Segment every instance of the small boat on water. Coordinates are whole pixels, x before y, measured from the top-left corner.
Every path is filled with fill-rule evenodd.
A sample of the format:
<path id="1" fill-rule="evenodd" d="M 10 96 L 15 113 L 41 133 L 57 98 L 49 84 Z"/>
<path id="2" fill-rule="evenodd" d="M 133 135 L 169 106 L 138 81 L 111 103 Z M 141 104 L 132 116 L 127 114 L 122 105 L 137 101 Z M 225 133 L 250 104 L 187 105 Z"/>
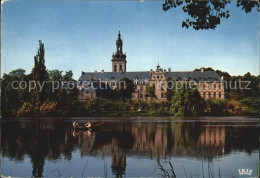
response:
<path id="1" fill-rule="evenodd" d="M 87 127 L 84 123 L 84 125 L 80 125 L 76 122 L 74 122 L 73 125 L 74 129 L 90 129 L 97 128 L 104 124 L 104 122 L 96 124 L 92 124 L 88 126 Z"/>

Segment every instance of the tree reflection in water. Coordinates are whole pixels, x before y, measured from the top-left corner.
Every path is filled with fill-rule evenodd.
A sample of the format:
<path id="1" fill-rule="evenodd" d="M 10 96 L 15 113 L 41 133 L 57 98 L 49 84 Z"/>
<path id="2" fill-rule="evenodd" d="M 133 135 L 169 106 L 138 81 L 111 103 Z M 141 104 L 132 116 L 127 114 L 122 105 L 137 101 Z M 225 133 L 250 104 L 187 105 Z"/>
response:
<path id="1" fill-rule="evenodd" d="M 211 160 L 215 157 L 222 156 L 229 153 L 234 150 L 243 150 L 250 154 L 258 148 L 258 138 L 259 134 L 258 127 L 231 127 L 223 125 L 220 123 L 210 124 L 198 122 L 110 122 L 106 123 L 96 131 L 86 132 L 88 131 L 74 131 L 72 127 L 72 122 L 68 121 L 47 120 L 41 121 L 25 121 L 6 121 L 1 123 L 2 130 L 1 137 L 1 148 L 3 157 L 7 157 L 21 162 L 27 154 L 31 161 L 33 167 L 32 172 L 32 177 L 40 177 L 44 176 L 44 164 L 46 160 L 59 160 L 62 156 L 69 161 L 72 157 L 72 152 L 78 149 L 82 157 L 87 156 L 100 156 L 109 155 L 111 158 L 111 170 L 116 177 L 121 177 L 127 172 L 127 157 L 134 156 L 141 157 L 156 158 L 158 162 L 167 157 L 178 156 L 189 156 L 196 157 L 200 159 Z"/>

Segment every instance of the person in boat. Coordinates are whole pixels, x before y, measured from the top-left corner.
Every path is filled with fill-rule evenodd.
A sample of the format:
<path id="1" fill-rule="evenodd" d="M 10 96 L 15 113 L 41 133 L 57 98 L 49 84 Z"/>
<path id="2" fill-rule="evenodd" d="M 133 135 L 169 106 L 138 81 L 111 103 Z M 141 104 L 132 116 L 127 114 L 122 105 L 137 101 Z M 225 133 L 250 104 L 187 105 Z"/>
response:
<path id="1" fill-rule="evenodd" d="M 91 126 L 91 122 L 88 122 L 84 124 L 85 127 L 90 128 Z"/>
<path id="2" fill-rule="evenodd" d="M 79 124 L 78 123 L 74 121 L 73 124 L 74 129 L 75 127 L 79 127 Z"/>

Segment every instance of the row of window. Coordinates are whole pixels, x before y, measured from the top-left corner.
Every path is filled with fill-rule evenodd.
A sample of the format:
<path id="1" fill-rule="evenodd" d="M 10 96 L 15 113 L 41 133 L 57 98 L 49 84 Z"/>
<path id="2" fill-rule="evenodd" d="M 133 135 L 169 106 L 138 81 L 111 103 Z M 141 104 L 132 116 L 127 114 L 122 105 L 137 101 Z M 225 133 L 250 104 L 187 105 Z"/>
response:
<path id="1" fill-rule="evenodd" d="M 203 98 L 205 99 L 208 94 L 208 98 L 217 98 L 217 94 L 219 99 L 220 97 L 221 99 L 221 92 L 212 92 L 214 93 L 208 92 L 209 93 L 203 92 Z"/>
<path id="2" fill-rule="evenodd" d="M 217 85 L 213 85 L 213 88 L 215 91 L 218 87 L 218 89 L 222 89 L 222 86 L 220 85 L 219 84 L 217 88 Z M 203 85 L 202 88 L 203 86 L 203 90 L 208 89 L 210 89 L 210 85 Z M 201 86 L 200 87 L 201 89 Z"/>
<path id="3" fill-rule="evenodd" d="M 162 74 L 161 76 L 161 78 L 158 74 L 156 77 L 158 79 L 163 78 Z M 155 79 L 155 76 L 153 76 L 153 79 Z"/>

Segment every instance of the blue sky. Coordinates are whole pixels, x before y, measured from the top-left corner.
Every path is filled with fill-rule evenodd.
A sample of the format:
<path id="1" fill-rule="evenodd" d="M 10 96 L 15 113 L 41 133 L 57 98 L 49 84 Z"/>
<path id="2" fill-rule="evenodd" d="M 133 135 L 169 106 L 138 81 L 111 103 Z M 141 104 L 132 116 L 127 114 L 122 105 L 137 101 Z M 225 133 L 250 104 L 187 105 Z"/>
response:
<path id="1" fill-rule="evenodd" d="M 82 71 L 111 71 L 111 57 L 116 48 L 115 43 L 118 34 L 119 26 L 124 44 L 123 48 L 127 56 L 127 71 L 147 71 L 155 67 L 159 61 L 161 66 L 166 69 L 170 67 L 174 71 L 189 71 L 201 67 L 211 67 L 225 71 L 233 75 L 242 75 L 247 72 L 257 75 L 259 74 L 259 43 L 258 14 L 256 10 L 248 14 L 236 7 L 234 2 L 229 6 L 231 18 L 222 20 L 220 25 L 214 30 L 207 30 L 197 31 L 180 27 L 183 20 L 187 16 L 179 9 L 172 9 L 166 12 L 162 10 L 162 1 L 141 2 L 137 1 L 113 1 L 109 2 L 79 1 L 57 1 L 6 1 L 2 8 L 2 73 L 7 73 L 14 69 L 21 68 L 25 69 L 27 73 L 31 72 L 34 63 L 33 58 L 37 51 L 39 39 L 45 44 L 47 69 L 72 70 L 77 80 Z"/>

